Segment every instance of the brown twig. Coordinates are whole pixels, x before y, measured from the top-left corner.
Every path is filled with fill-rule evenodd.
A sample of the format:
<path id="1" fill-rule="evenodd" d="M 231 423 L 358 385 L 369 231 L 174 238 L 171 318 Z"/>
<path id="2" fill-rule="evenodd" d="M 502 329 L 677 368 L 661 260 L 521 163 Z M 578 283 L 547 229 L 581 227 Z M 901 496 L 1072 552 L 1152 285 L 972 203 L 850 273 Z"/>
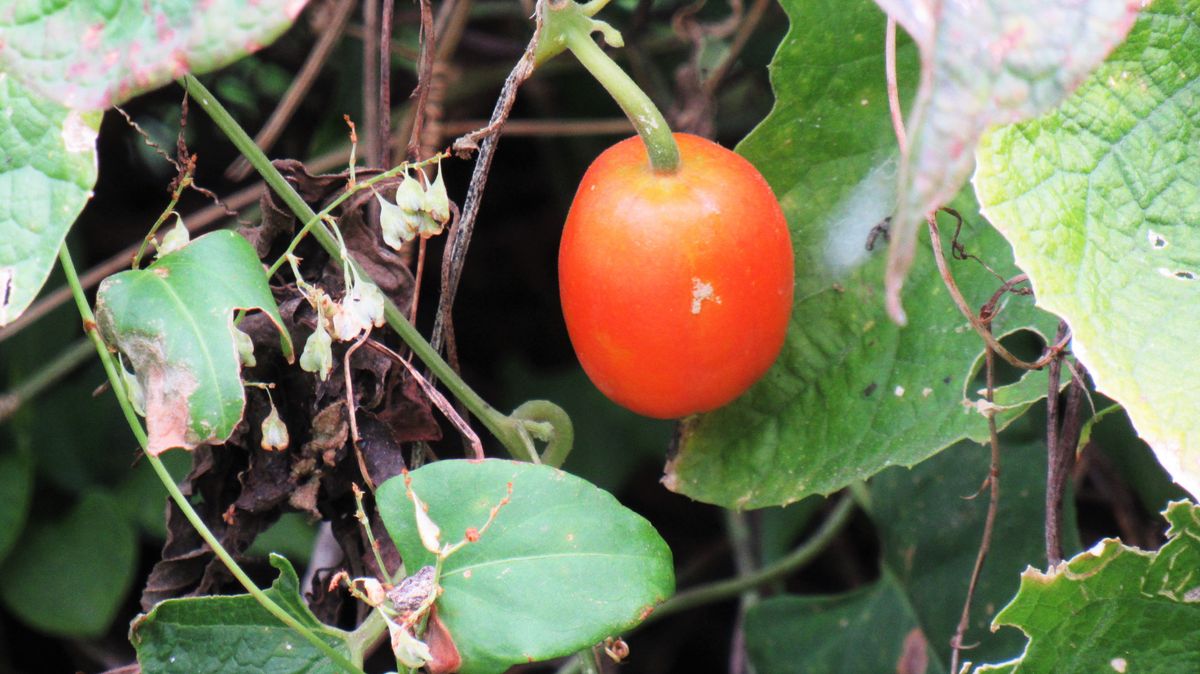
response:
<path id="1" fill-rule="evenodd" d="M 1079 371 L 1072 371 L 1072 378 L 1067 390 L 1065 407 L 1061 414 L 1061 422 L 1048 416 L 1047 424 L 1048 436 L 1048 469 L 1047 473 L 1045 539 L 1047 560 L 1050 565 L 1057 565 L 1064 559 L 1061 540 L 1062 518 L 1062 503 L 1068 479 L 1072 474 L 1083 424 L 1082 403 L 1086 394 L 1085 371 L 1080 363 L 1075 363 Z M 1059 423 L 1051 445 L 1051 429 L 1055 423 Z M 1051 400 L 1058 397 L 1059 391 L 1051 389 L 1049 393 Z M 1060 326 L 1060 331 L 1065 329 L 1065 323 Z"/>
<path id="2" fill-rule="evenodd" d="M 995 354 L 990 347 L 985 349 L 986 377 L 987 386 L 985 398 L 989 405 L 984 413 L 987 418 L 991 453 L 988 477 L 990 496 L 982 537 L 974 566 L 971 575 L 959 622 L 951 642 L 952 649 L 950 667 L 950 672 L 958 672 L 964 636 L 969 624 L 971 603 L 985 562 L 989 551 L 999 505 L 1000 491 L 1000 447 L 997 426 L 995 420 L 995 408 L 990 405 L 994 402 L 995 376 Z M 990 331 L 992 314 L 985 319 L 984 325 Z"/>
<path id="3" fill-rule="evenodd" d="M 607 119 L 564 119 L 508 120 L 505 124 L 504 131 L 507 136 L 553 137 L 610 135 L 629 134 L 634 133 L 634 128 L 626 117 Z M 441 123 L 443 132 L 448 135 L 460 135 L 487 125 L 486 120 L 455 120 Z"/>
<path id="4" fill-rule="evenodd" d="M 740 16 L 736 31 L 731 41 L 728 49 L 703 83 L 703 90 L 706 96 L 711 97 L 715 96 L 717 89 L 730 70 L 756 28 L 771 5 L 771 0 L 755 0 L 749 11 Z M 740 3 L 730 3 L 740 5 Z"/>
<path id="5" fill-rule="evenodd" d="M 541 30 L 542 20 L 538 15 L 534 33 L 524 53 L 507 77 L 500 96 L 496 103 L 488 127 L 472 134 L 468 134 L 455 142 L 454 147 L 457 152 L 469 151 L 481 137 L 483 141 L 478 144 L 478 153 L 459 222 L 450 232 L 443 259 L 441 292 L 431 343 L 436 350 L 448 342 L 453 304 L 461 276 L 462 268 L 480 206 L 482 194 L 492 162 L 500 131 L 511 112 L 518 88 L 532 75 L 534 64 L 534 53 Z"/>
<path id="6" fill-rule="evenodd" d="M 263 127 L 254 138 L 256 145 L 267 152 L 274 144 L 308 93 L 344 31 L 350 17 L 358 3 L 354 0 L 339 0 L 330 13 L 328 21 L 301 68 Z M 240 157 L 225 171 L 225 178 L 234 181 L 244 180 L 253 169 L 244 157 Z"/>
<path id="7" fill-rule="evenodd" d="M 383 169 L 380 145 L 385 141 L 379 137 L 379 107 L 373 104 L 377 99 L 379 88 L 380 15 L 379 0 L 364 0 L 362 13 L 363 17 L 363 87 L 364 137 L 363 150 L 369 166 Z M 371 213 L 376 213 L 377 209 L 372 208 Z M 377 216 L 371 215 L 372 221 Z"/>
<path id="8" fill-rule="evenodd" d="M 390 142 L 391 138 L 391 86 L 390 82 L 391 66 L 391 52 L 390 48 L 393 23 L 394 0 L 383 0 L 379 29 L 379 39 L 376 45 L 376 57 L 379 61 L 377 101 L 378 109 L 378 168 L 388 168 L 391 164 Z"/>
<path id="9" fill-rule="evenodd" d="M 367 340 L 367 345 L 393 359 L 405 367 L 423 391 L 462 435 L 466 441 L 472 458 L 482 460 L 485 456 L 481 441 L 478 436 L 454 406 L 430 381 L 425 378 L 405 359 L 388 347 L 374 340 Z"/>
<path id="10" fill-rule="evenodd" d="M 371 493 L 376 492 L 376 486 L 371 477 L 362 451 L 359 443 L 361 438 L 358 429 L 356 418 L 357 405 L 354 397 L 350 362 L 353 354 L 371 336 L 369 327 L 347 350 L 343 358 L 346 406 L 351 435 L 351 443 L 354 449 L 360 472 Z"/>
<path id="11" fill-rule="evenodd" d="M 420 7 L 420 22 L 421 57 L 418 68 L 418 81 L 411 97 L 415 99 L 413 107 L 413 120 L 406 153 L 409 161 L 416 161 L 420 159 L 421 149 L 421 139 L 427 114 L 426 108 L 433 79 L 437 43 L 430 0 L 418 0 Z"/>
<path id="12" fill-rule="evenodd" d="M 936 264 L 943 280 L 954 302 L 989 348 L 1011 365 L 1020 369 L 1031 370 L 1041 369 L 1054 360 L 1066 347 L 1070 340 L 1068 336 L 1049 347 L 1038 360 L 1030 362 L 1024 361 L 1013 354 L 996 339 L 989 327 L 985 326 L 981 318 L 972 311 L 957 285 L 945 259 L 939 230 L 935 217 L 931 216 L 927 218 L 932 248 Z M 962 217 L 953 213 L 957 217 Z"/>

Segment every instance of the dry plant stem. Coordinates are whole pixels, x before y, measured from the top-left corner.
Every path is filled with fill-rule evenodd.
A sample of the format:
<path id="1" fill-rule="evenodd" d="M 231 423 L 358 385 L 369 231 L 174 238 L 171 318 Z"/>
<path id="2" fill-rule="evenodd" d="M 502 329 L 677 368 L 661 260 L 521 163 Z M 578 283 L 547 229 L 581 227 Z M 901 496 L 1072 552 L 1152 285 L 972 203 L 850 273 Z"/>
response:
<path id="1" fill-rule="evenodd" d="M 330 17 L 321 34 L 291 84 L 265 124 L 253 140 L 265 152 L 273 146 L 301 103 L 307 95 L 316 79 L 342 35 L 350 17 L 359 3 L 355 0 L 339 0 L 330 13 Z M 225 177 L 234 181 L 244 180 L 253 169 L 247 161 L 240 157 L 225 171 Z"/>
<path id="2" fill-rule="evenodd" d="M 382 167 L 380 144 L 383 140 L 378 136 L 379 124 L 379 109 L 371 102 L 376 102 L 379 90 L 379 53 L 380 17 L 379 0 L 363 0 L 363 93 L 364 123 L 364 154 L 369 165 L 375 167 Z"/>
<path id="3" fill-rule="evenodd" d="M 201 537 L 237 580 L 262 607 L 313 645 L 333 661 L 342 670 L 362 673 L 360 668 L 298 621 L 270 598 L 249 578 L 210 530 L 179 489 L 160 459 L 146 452 L 145 456 L 174 501 Z M 60 249 L 59 259 L 83 321 L 84 329 L 100 357 L 110 384 L 130 428 L 144 452 L 148 444 L 148 438 L 127 397 L 116 365 L 106 345 L 99 334 L 95 318 L 85 296 L 68 250 L 65 244 Z"/>
<path id="4" fill-rule="evenodd" d="M 1085 376 L 1082 365 L 1077 363 L 1080 373 L 1074 373 L 1067 390 L 1065 406 L 1060 414 L 1061 420 L 1048 419 L 1047 424 L 1058 423 L 1056 442 L 1048 447 L 1049 454 L 1046 499 L 1046 528 L 1045 532 L 1047 560 L 1050 565 L 1056 565 L 1064 559 L 1061 540 L 1062 520 L 1062 504 L 1068 480 L 1073 471 L 1077 448 L 1083 423 L 1082 404 L 1086 393 Z M 1050 391 L 1051 397 L 1057 397 L 1058 391 Z"/>
<path id="5" fill-rule="evenodd" d="M 412 366 L 410 362 L 391 349 L 376 340 L 368 340 L 367 345 L 391 358 L 405 367 L 424 392 L 438 408 L 463 436 L 467 440 L 473 459 L 480 460 L 485 458 L 482 444 L 477 435 L 466 421 L 458 414 L 453 405 Z"/>
<path id="6" fill-rule="evenodd" d="M 958 673 L 961 651 L 964 647 L 962 642 L 969 624 L 971 603 L 985 562 L 989 551 L 999 505 L 1000 491 L 1000 446 L 994 408 L 989 407 L 985 413 L 988 423 L 991 455 L 988 478 L 990 496 L 980 546 L 971 575 L 959 622 L 951 642 L 950 672 Z M 991 348 L 986 348 L 985 353 L 987 389 L 985 399 L 990 403 L 994 402 L 995 375 L 995 355 Z M 990 331 L 990 319 L 984 325 Z"/>
<path id="7" fill-rule="evenodd" d="M 81 339 L 59 352 L 53 360 L 36 370 L 33 375 L 23 380 L 9 391 L 0 395 L 0 424 L 4 423 L 26 403 L 52 387 L 82 364 L 88 362 L 95 352 L 91 343 L 86 339 Z"/>
<path id="8" fill-rule="evenodd" d="M 343 358 L 346 406 L 349 422 L 352 443 L 361 475 L 370 492 L 374 494 L 376 490 L 376 486 L 371 477 L 359 443 L 361 437 L 358 430 L 357 421 L 357 407 L 353 389 L 350 362 L 352 356 L 370 336 L 369 327 L 347 350 Z"/>
<path id="9" fill-rule="evenodd" d="M 934 217 L 930 216 L 927 220 L 934 257 L 941 276 L 954 302 L 989 348 L 1014 367 L 1027 370 L 1038 370 L 1052 362 L 1071 340 L 1069 335 L 1048 348 L 1043 356 L 1036 361 L 1028 362 L 1017 357 L 1009 351 L 995 338 L 990 329 L 970 307 L 963 296 L 955 281 L 945 258 L 940 237 L 940 231 Z"/>
<path id="10" fill-rule="evenodd" d="M 728 49 L 719 62 L 711 71 L 709 77 L 704 81 L 703 88 L 707 97 L 712 98 L 716 93 L 719 86 L 728 73 L 771 4 L 771 0 L 755 0 L 749 11 L 743 15 Z"/>
<path id="11" fill-rule="evenodd" d="M 393 20 L 394 0 L 382 0 L 382 8 L 379 28 L 380 34 L 376 49 L 376 57 L 379 61 L 379 84 L 377 94 L 378 113 L 377 117 L 379 126 L 377 146 L 379 154 L 377 168 L 383 168 L 391 165 L 390 141 L 391 137 L 391 86 L 390 82 L 391 66 L 390 48 Z"/>
<path id="12" fill-rule="evenodd" d="M 634 130 L 628 119 L 622 117 L 609 119 L 591 119 L 507 120 L 504 130 L 507 136 L 555 137 L 611 135 L 627 135 Z M 467 119 L 442 122 L 442 129 L 448 135 L 460 135 L 487 125 L 487 121 Z"/>
<path id="13" fill-rule="evenodd" d="M 908 149 L 907 140 L 900 106 L 896 65 L 896 20 L 889 15 L 887 19 L 885 39 L 885 57 L 886 85 L 892 122 L 901 156 L 907 155 Z"/>
<path id="14" fill-rule="evenodd" d="M 421 136 L 423 132 L 427 113 L 426 109 L 433 75 L 437 44 L 430 0 L 418 0 L 420 6 L 421 28 L 420 32 L 422 45 L 421 54 L 418 70 L 418 82 L 412 96 L 415 100 L 413 107 L 413 120 L 409 139 L 406 150 L 407 158 L 411 161 L 418 160 L 421 149 Z M 389 5 L 393 0 L 385 0 Z"/>
<path id="15" fill-rule="evenodd" d="M 1045 499 L 1045 522 L 1044 526 L 1045 552 L 1048 564 L 1052 567 L 1062 561 L 1061 533 L 1060 531 L 1062 498 L 1065 487 L 1065 477 L 1056 473 L 1062 464 L 1059 458 L 1059 407 L 1062 355 L 1050 363 L 1048 371 L 1047 415 L 1047 479 Z M 1060 321 L 1056 341 L 1066 336 L 1068 329 L 1065 322 Z"/>
<path id="16" fill-rule="evenodd" d="M 434 349 L 439 351 L 445 343 L 451 320 L 454 300 L 459 284 L 475 221 L 478 215 L 483 192 L 494 156 L 500 129 L 509 116 L 519 87 L 532 74 L 534 65 L 534 54 L 540 31 L 539 23 L 524 53 L 506 79 L 502 90 L 479 148 L 462 213 L 457 225 L 451 230 L 443 258 L 440 296 L 431 342 Z"/>

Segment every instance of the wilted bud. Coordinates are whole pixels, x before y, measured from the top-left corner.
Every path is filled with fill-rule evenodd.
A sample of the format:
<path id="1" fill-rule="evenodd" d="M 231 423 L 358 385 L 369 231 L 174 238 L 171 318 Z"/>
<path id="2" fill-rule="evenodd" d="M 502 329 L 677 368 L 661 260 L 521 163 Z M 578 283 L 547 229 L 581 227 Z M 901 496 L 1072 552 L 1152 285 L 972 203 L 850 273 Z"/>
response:
<path id="1" fill-rule="evenodd" d="M 161 257 L 181 249 L 189 243 L 190 239 L 190 235 L 180 216 L 176 215 L 176 224 L 164 234 L 161 244 L 158 247 L 157 257 Z"/>
<path id="2" fill-rule="evenodd" d="M 262 449 L 269 451 L 282 450 L 286 449 L 290 443 L 287 428 L 272 401 L 271 411 L 261 424 L 262 436 L 261 445 Z"/>
<path id="3" fill-rule="evenodd" d="M 448 194 L 443 179 L 443 173 L 439 166 L 438 174 L 436 178 L 426 191 L 423 208 L 439 225 L 444 225 L 450 219 L 450 211 Z"/>
<path id="4" fill-rule="evenodd" d="M 400 250 L 404 243 L 413 239 L 417 235 L 418 225 L 412 213 L 388 201 L 376 193 L 377 200 L 380 205 L 380 224 L 384 240 L 387 245 L 395 250 Z"/>
<path id="5" fill-rule="evenodd" d="M 323 321 L 318 317 L 317 327 L 307 340 L 300 359 L 300 366 L 305 371 L 317 373 L 322 381 L 326 380 L 332 368 L 333 360 L 331 345 L 332 341 L 325 329 Z"/>
<path id="6" fill-rule="evenodd" d="M 416 496 L 415 492 L 410 492 L 413 501 L 418 533 L 423 546 L 430 552 L 436 555 L 441 552 L 440 529 L 431 519 L 425 509 L 424 503 Z"/>
<path id="7" fill-rule="evenodd" d="M 369 325 L 380 327 L 385 323 L 384 310 L 384 297 L 378 286 L 372 283 L 359 280 L 343 300 L 343 310 L 355 314 L 359 320 L 364 326 Z"/>
<path id="8" fill-rule="evenodd" d="M 408 668 L 417 668 L 425 666 L 433 657 L 428 646 L 423 642 L 417 639 L 404 627 L 385 615 L 385 620 L 389 630 L 392 649 L 398 663 Z"/>
<path id="9" fill-rule="evenodd" d="M 425 204 L 425 190 L 419 180 L 405 172 L 404 177 L 397 189 L 395 196 L 396 205 L 403 210 L 413 214 L 422 210 Z"/>
<path id="10" fill-rule="evenodd" d="M 254 346 L 251 337 L 246 333 L 235 327 L 234 332 L 235 343 L 241 363 L 247 367 L 253 367 L 257 364 L 254 354 Z"/>

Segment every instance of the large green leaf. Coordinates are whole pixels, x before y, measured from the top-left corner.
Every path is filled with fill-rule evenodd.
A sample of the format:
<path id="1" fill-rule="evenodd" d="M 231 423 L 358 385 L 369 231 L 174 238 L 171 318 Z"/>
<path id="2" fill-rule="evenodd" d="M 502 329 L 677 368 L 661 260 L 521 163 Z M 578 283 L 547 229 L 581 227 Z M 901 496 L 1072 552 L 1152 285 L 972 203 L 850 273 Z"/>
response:
<path id="1" fill-rule="evenodd" d="M 15 446 L 0 452 L 0 562 L 2 562 L 23 530 L 28 514 L 34 484 L 33 461 L 28 448 L 21 446 Z"/>
<path id="2" fill-rule="evenodd" d="M 11 612 L 36 629 L 49 633 L 79 637 L 96 637 L 102 635 L 114 619 L 131 585 L 136 567 L 137 546 L 134 531 L 111 496 L 101 491 L 89 491 L 63 520 L 33 524 L 0 569 L 0 597 Z"/>
<path id="3" fill-rule="evenodd" d="M 247 241 L 235 233 L 223 230 L 204 235 L 177 252 L 166 255 L 146 269 L 122 272 L 103 280 L 97 295 L 96 316 L 101 331 L 108 343 L 119 348 L 133 367 L 144 392 L 150 453 L 156 454 L 174 447 L 190 448 L 227 439 L 242 416 L 245 398 L 233 332 L 234 310 L 253 309 L 265 311 L 278 327 L 283 325 L 259 259 Z M 290 335 L 280 330 L 285 353 L 291 355 Z"/>
<path id="4" fill-rule="evenodd" d="M 307 0 L 208 0 L 74 0 L 66 2 L 41 2 L 37 0 L 15 0 L 0 8 L 0 71 L 10 72 L 44 95 L 74 109 L 104 109 L 160 86 L 188 72 L 200 73 L 214 70 L 272 42 L 289 27 Z"/>
<path id="5" fill-rule="evenodd" d="M 1200 671 L 1200 519 L 1200 507 L 1183 501 L 1170 504 L 1165 515 L 1170 524 L 1167 543 L 1155 554 L 1122 545 L 1117 539 L 1105 539 L 1089 550 L 1046 572 L 1030 568 L 1022 574 L 1019 594 L 995 617 L 998 625 L 1016 625 L 1031 638 L 1026 649 L 1018 659 L 998 665 L 981 667 L 978 672 L 1137 672 L 1166 673 Z"/>
<path id="6" fill-rule="evenodd" d="M 783 354 L 763 380 L 732 405 L 686 422 L 677 454 L 667 466 L 666 486 L 693 498 L 732 507 L 747 508 L 790 503 L 813 493 L 829 493 L 890 466 L 916 464 L 961 438 L 986 438 L 986 421 L 970 404 L 980 397 L 971 382 L 981 356 L 982 342 L 952 303 L 927 251 L 919 255 L 906 295 L 911 308 L 909 328 L 900 329 L 887 318 L 882 302 L 883 254 L 864 249 L 870 230 L 892 212 L 896 163 L 883 72 L 884 15 L 868 0 L 807 2 L 784 2 L 793 22 L 771 68 L 777 99 L 773 113 L 738 149 L 761 169 L 779 197 L 789 222 L 797 257 L 796 301 Z M 968 218 L 961 241 L 1002 275 L 1015 274 L 1007 244 L 974 214 L 973 199 L 966 193 L 955 203 Z M 994 325 L 998 335 L 1029 327 L 1053 336 L 1054 322 L 1025 299 L 1012 299 Z M 1046 392 L 1045 374 L 1036 373 L 997 393 L 1003 425 Z M 976 262 L 952 263 L 960 287 L 973 305 L 982 305 L 1001 283 Z M 900 76 L 907 89 L 915 78 L 916 50 L 908 43 L 899 49 Z"/>
<path id="7" fill-rule="evenodd" d="M 1200 379 L 1200 301 L 1200 184 L 1196 180 L 1200 168 L 1200 70 L 1200 1 L 1161 0 L 1143 13 L 1124 45 L 1054 114 L 1022 125 L 1002 128 L 983 138 L 975 180 L 987 218 L 1011 241 L 1019 266 L 1030 274 L 1039 305 L 1065 318 L 1073 332 L 1073 349 L 1089 369 L 1098 389 L 1124 406 L 1137 429 L 1175 481 L 1194 494 L 1200 494 L 1200 416 L 1195 413 L 1196 380 Z"/>
<path id="8" fill-rule="evenodd" d="M 100 121 L 100 114 L 74 112 L 34 94 L 11 77 L 0 67 L 0 169 L 0 327 L 15 320 L 30 304 L 46 280 L 69 228 L 91 196 L 97 175 L 95 141 Z M 0 46 L 5 38 L 0 32 Z"/>
<path id="9" fill-rule="evenodd" d="M 765 672 L 810 671 L 808 667 L 788 669 L 785 655 L 810 648 L 864 659 L 843 667 L 841 661 L 824 659 L 828 671 L 895 671 L 906 639 L 910 658 L 914 650 L 924 654 L 931 673 L 944 671 L 983 529 L 988 505 L 987 493 L 970 500 L 989 470 L 990 450 L 965 441 L 910 470 L 893 467 L 870 480 L 867 508 L 880 537 L 882 577 L 869 589 L 831 597 L 784 597 L 767 601 L 747 614 L 746 635 L 756 665 Z M 1017 589 L 1020 570 L 1045 559 L 1041 523 L 1044 519 L 1045 455 L 1041 441 L 1006 440 L 1002 446 L 1000 503 L 990 553 L 978 584 L 965 642 L 976 645 L 964 655 L 971 660 L 1007 658 L 1019 653 L 1023 641 L 1018 631 L 1004 628 L 993 634 L 988 628 L 997 610 Z M 1072 508 L 1067 500 L 1064 545 L 1069 550 L 1079 549 Z M 793 647 L 783 645 L 793 638 L 801 640 Z M 814 658 L 811 671 L 821 671 Z M 832 620 L 839 629 L 827 629 Z"/>
<path id="10" fill-rule="evenodd" d="M 635 626 L 675 590 L 671 551 L 649 522 L 619 504 L 612 496 L 577 477 L 546 466 L 494 459 L 477 462 L 462 460 L 438 461 L 410 473 L 412 490 L 428 507 L 428 516 L 441 528 L 443 544 L 461 540 L 468 528 L 482 529 L 491 511 L 511 491 L 511 497 L 479 540 L 454 553 L 443 565 L 438 611 L 462 657 L 462 674 L 500 673 L 512 665 L 570 654 Z M 396 477 L 381 485 L 376 495 L 381 516 L 411 573 L 435 560 L 421 543 L 403 477 Z"/>
<path id="11" fill-rule="evenodd" d="M 191 674 L 312 674 L 338 671 L 333 663 L 312 644 L 269 613 L 250 595 L 172 599 L 161 602 L 149 613 L 138 617 L 131 626 L 130 638 L 137 651 L 138 663 L 146 674 L 168 673 Z M 291 615 L 332 646 L 350 657 L 347 634 L 320 623 L 308 608 L 299 592 L 297 575 L 286 558 L 272 554 L 270 561 L 280 574 L 265 593 Z"/>
<path id="12" fill-rule="evenodd" d="M 955 197 L 972 168 L 972 149 L 984 131 L 993 124 L 1017 122 L 1046 112 L 1068 95 L 1128 32 L 1139 6 L 1128 0 L 991 0 L 980 2 L 934 2 L 930 0 L 875 0 L 911 34 L 921 51 L 921 82 L 907 122 L 909 145 L 899 170 L 899 201 L 893 221 L 887 281 L 889 307 L 897 321 L 903 317 L 899 294 L 916 250 L 917 233 L 927 214 Z"/>
<path id="13" fill-rule="evenodd" d="M 906 674 L 941 673 L 945 671 L 945 663 L 930 656 L 927 641 L 901 591 L 893 579 L 885 575 L 883 579 L 864 589 L 833 597 L 787 596 L 769 599 L 754 606 L 746 613 L 745 628 L 747 649 L 756 671 L 762 674 L 790 674 L 796 672 L 811 674 L 839 674 L 845 672 L 902 672 Z"/>

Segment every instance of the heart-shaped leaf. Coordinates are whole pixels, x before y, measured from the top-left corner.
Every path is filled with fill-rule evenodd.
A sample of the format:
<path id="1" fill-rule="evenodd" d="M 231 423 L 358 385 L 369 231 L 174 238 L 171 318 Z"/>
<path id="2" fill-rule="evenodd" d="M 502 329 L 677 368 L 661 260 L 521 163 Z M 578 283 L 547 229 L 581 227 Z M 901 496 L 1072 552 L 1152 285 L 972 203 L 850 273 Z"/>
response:
<path id="1" fill-rule="evenodd" d="M 482 461 L 451 460 L 432 463 L 410 473 L 411 489 L 427 507 L 429 518 L 440 528 L 442 544 L 461 541 L 472 528 L 482 533 L 479 539 L 451 555 L 444 563 L 440 583 L 445 591 L 437 601 L 438 614 L 462 656 L 461 674 L 499 674 L 512 665 L 567 655 L 635 626 L 675 590 L 671 551 L 649 522 L 619 504 L 612 496 L 577 477 L 547 466 L 491 459 Z M 412 502 L 402 476 L 386 481 L 376 493 L 380 514 L 410 573 L 435 562 L 421 541 Z M 482 529 L 496 506 L 501 506 L 489 528 Z"/>
<path id="2" fill-rule="evenodd" d="M 278 328 L 283 324 L 258 257 L 248 242 L 234 232 L 222 230 L 200 237 L 181 250 L 162 257 L 146 269 L 122 272 L 104 280 L 97 294 L 96 319 L 106 341 L 119 349 L 132 365 L 144 392 L 150 454 L 156 454 L 176 446 L 190 449 L 202 443 L 218 443 L 227 439 L 242 416 L 245 399 L 233 329 L 234 311 L 257 309 L 267 313 Z M 291 359 L 292 349 L 289 334 L 281 328 L 281 340 L 285 354 Z"/>
<path id="3" fill-rule="evenodd" d="M 332 673 L 338 671 L 330 659 L 309 642 L 268 612 L 250 595 L 169 599 L 158 604 L 149 613 L 138 617 L 131 626 L 130 638 L 137 651 L 138 662 L 145 673 L 184 674 L 240 672 L 261 674 Z M 265 593 L 291 615 L 336 649 L 351 657 L 346 633 L 321 624 L 308 608 L 299 591 L 297 574 L 286 558 L 272 554 L 269 561 L 280 573 Z"/>
<path id="4" fill-rule="evenodd" d="M 977 411 L 978 389 L 971 385 L 984 345 L 949 298 L 929 252 L 921 252 L 906 295 L 912 305 L 909 328 L 900 329 L 886 317 L 881 296 L 884 255 L 865 248 L 873 229 L 892 212 L 896 163 L 883 72 L 884 17 L 870 0 L 784 1 L 793 25 L 775 57 L 771 71 L 777 99 L 773 113 L 737 148 L 760 169 L 779 197 L 790 226 L 796 257 L 796 300 L 784 350 L 764 379 L 730 406 L 685 422 L 677 454 L 667 466 L 665 485 L 692 498 L 729 507 L 751 508 L 790 503 L 810 494 L 827 494 L 893 465 L 914 465 L 964 437 L 986 438 L 986 419 Z M 1004 277 L 1015 275 L 1008 244 L 977 216 L 969 192 L 955 204 L 967 219 L 959 241 Z M 1027 328 L 1053 337 L 1056 322 L 1025 298 L 1009 298 L 993 327 L 999 336 Z M 1046 392 L 1045 373 L 1035 373 L 996 392 L 1002 426 L 1016 417 Z M 950 262 L 969 303 L 982 306 L 1002 283 L 977 261 Z M 916 52 L 909 43 L 898 50 L 902 83 L 914 81 Z M 945 248 L 949 250 L 953 221 L 946 217 Z"/>
<path id="5" fill-rule="evenodd" d="M 89 491 L 64 519 L 27 526 L 27 534 L 9 556 L 0 573 L 0 596 L 9 610 L 25 622 L 41 631 L 77 637 L 98 637 L 106 631 L 116 616 L 132 583 L 137 564 L 137 547 L 134 528 L 111 495 L 101 491 Z"/>
<path id="6" fill-rule="evenodd" d="M 76 0 L 68 2 L 9 2 L 0 8 L 0 70 L 16 75 L 41 94 L 74 109 L 101 110 L 158 87 L 189 72 L 200 73 L 215 70 L 276 40 L 290 25 L 306 4 L 306 0 L 209 0 L 201 3 L 190 0 Z"/>
<path id="7" fill-rule="evenodd" d="M 19 317 L 30 304 L 48 277 L 69 228 L 90 198 L 97 175 L 95 141 L 100 121 L 100 114 L 74 112 L 33 93 L 0 69 L 0 174 L 0 257 L 0 327 Z"/>
<path id="8" fill-rule="evenodd" d="M 1200 507 L 1183 501 L 1170 504 L 1164 516 L 1170 523 L 1167 542 L 1156 554 L 1123 545 L 1116 539 L 1104 539 L 1090 549 L 1046 572 L 1030 568 L 1022 574 L 1019 593 L 996 617 L 995 624 L 1018 626 L 1030 639 L 1024 653 L 1014 661 L 979 668 L 976 672 L 1200 672 L 1200 525 Z"/>
<path id="9" fill-rule="evenodd" d="M 921 81 L 907 122 L 909 151 L 902 157 L 899 172 L 899 197 L 892 228 L 887 281 L 889 311 L 894 319 L 903 321 L 899 292 L 914 258 L 919 228 L 928 213 L 950 201 L 957 194 L 972 168 L 972 149 L 986 128 L 994 124 L 1016 122 L 1047 112 L 1071 92 L 1126 35 L 1138 11 L 1137 3 L 1126 0 L 1015 0 L 972 2 L 944 2 L 940 0 L 876 0 L 914 39 L 921 52 Z"/>
<path id="10" fill-rule="evenodd" d="M 1098 389 L 1120 403 L 1173 479 L 1194 495 L 1200 494 L 1200 416 L 1195 413 L 1196 382 L 1200 379 L 1200 344 L 1195 337 L 1200 321 L 1200 184 L 1200 120 L 1194 112 L 1200 105 L 1200 4 L 1165 0 L 1143 14 L 1124 45 L 1056 113 L 1022 125 L 999 129 L 982 139 L 975 179 L 986 217 L 1010 240 L 1020 267 L 1029 274 L 1040 306 L 1063 317 L 1072 329 L 1074 351 L 1087 366 Z"/>

